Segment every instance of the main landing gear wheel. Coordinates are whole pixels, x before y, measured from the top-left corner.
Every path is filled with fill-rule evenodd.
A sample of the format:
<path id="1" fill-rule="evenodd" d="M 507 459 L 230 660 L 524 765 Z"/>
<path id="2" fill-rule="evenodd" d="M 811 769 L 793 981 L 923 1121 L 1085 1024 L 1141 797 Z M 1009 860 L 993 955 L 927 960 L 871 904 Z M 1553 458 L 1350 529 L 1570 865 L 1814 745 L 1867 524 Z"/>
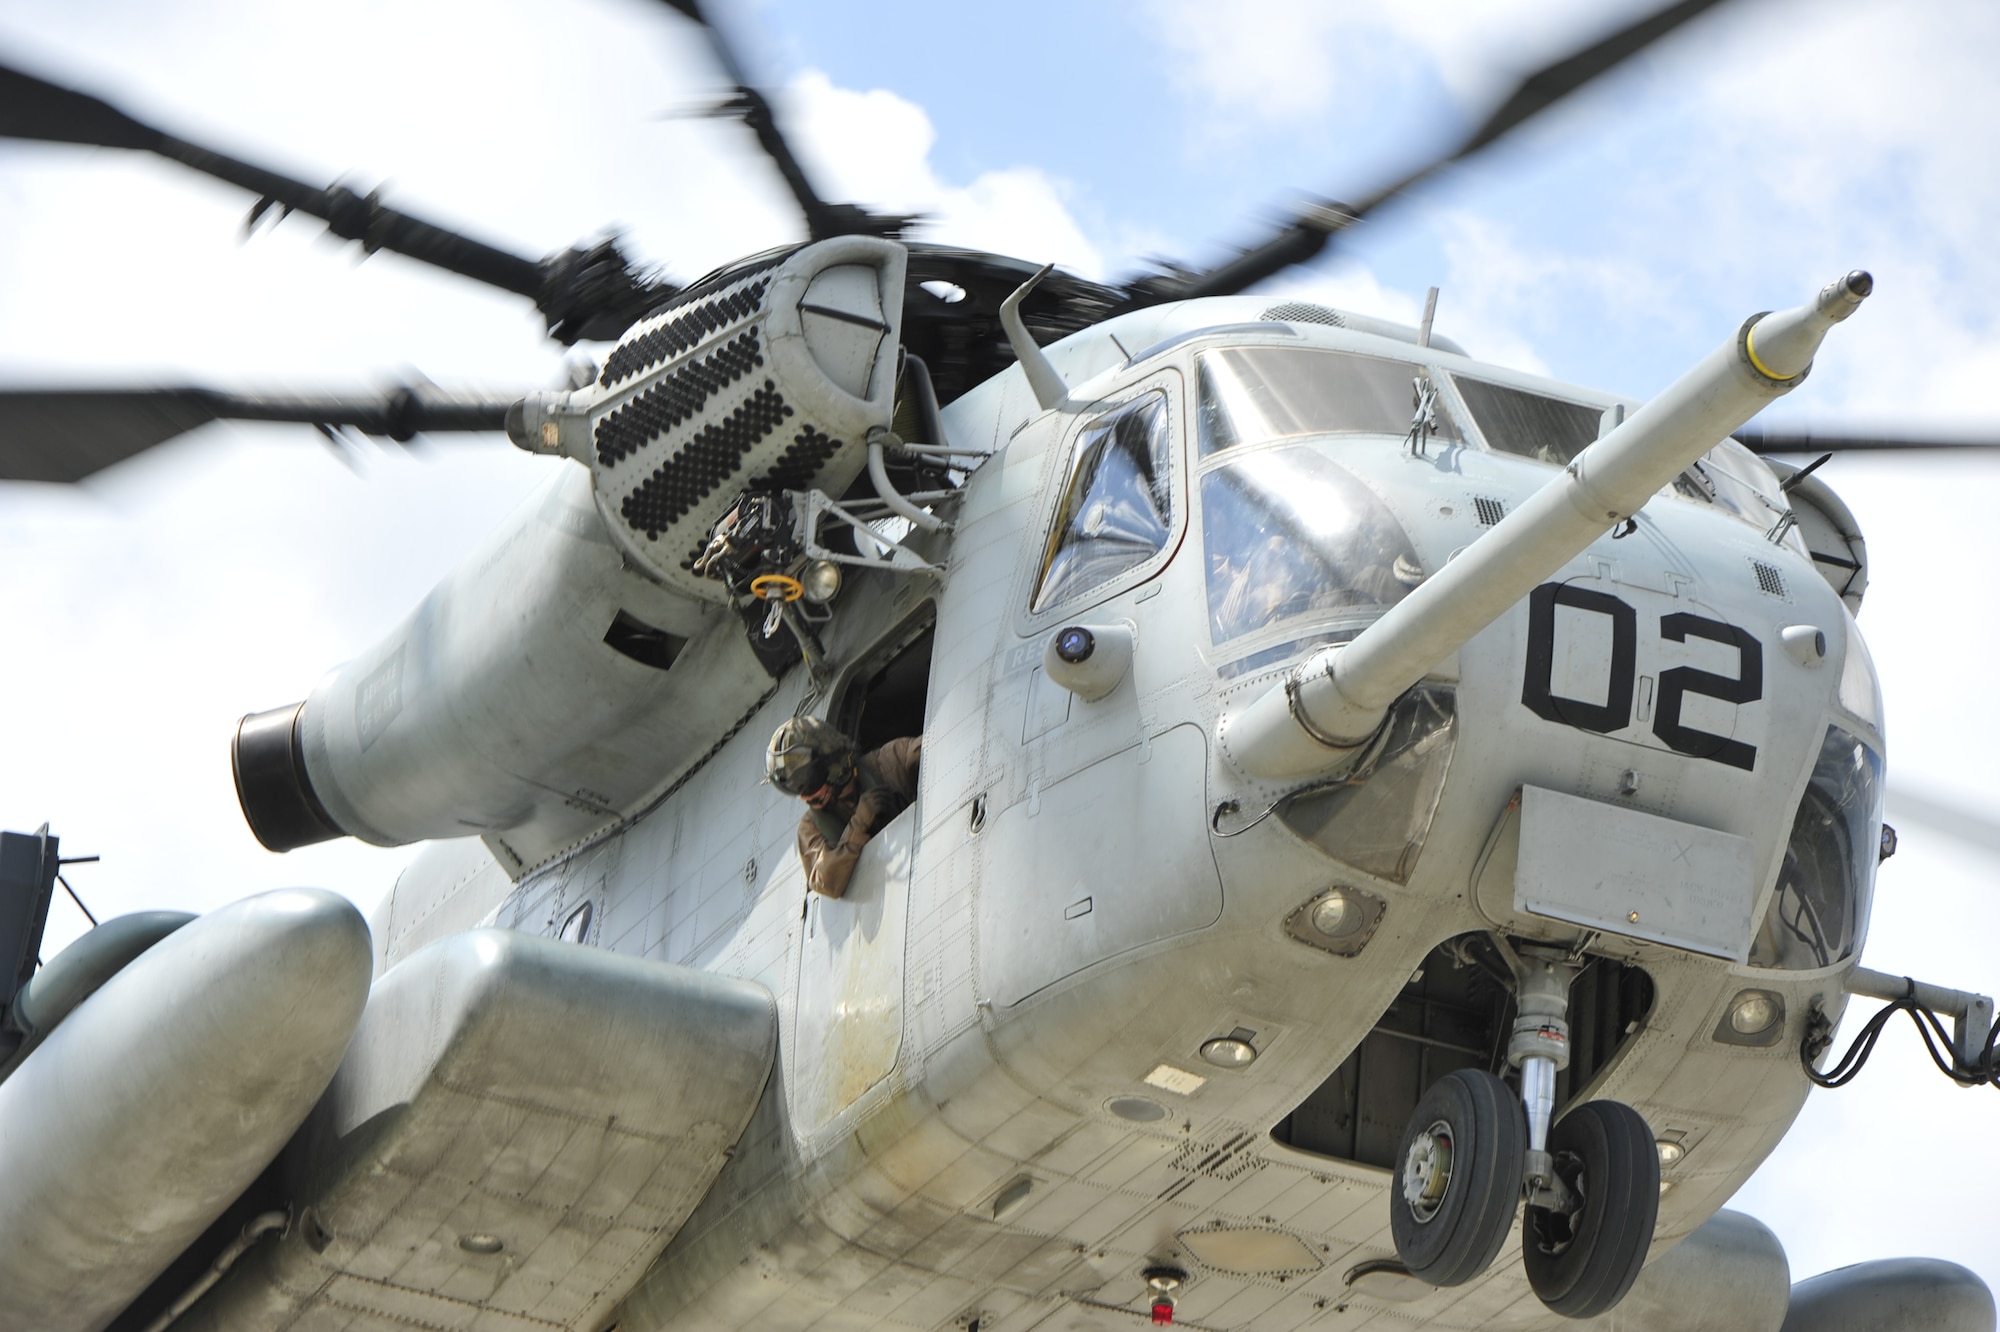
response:
<path id="1" fill-rule="evenodd" d="M 1628 1293 L 1646 1258 L 1657 1218 L 1660 1176 L 1656 1144 L 1644 1119 L 1631 1107 L 1614 1101 L 1591 1101 L 1575 1106 L 1550 1132 L 1548 1146 L 1557 1173 L 1582 1202 L 1574 1214 L 1527 1206 L 1522 1239 L 1523 1264 L 1534 1293 L 1554 1312 L 1572 1318 L 1591 1318 L 1612 1308 Z"/>
<path id="2" fill-rule="evenodd" d="M 1487 1270 L 1510 1231 L 1522 1188 L 1527 1129 L 1523 1104 L 1504 1082 L 1484 1070 L 1462 1069 L 1440 1078 L 1420 1099 L 1404 1135 L 1390 1197 L 1392 1233 L 1397 1253 L 1413 1275 L 1434 1286 L 1457 1286 Z"/>

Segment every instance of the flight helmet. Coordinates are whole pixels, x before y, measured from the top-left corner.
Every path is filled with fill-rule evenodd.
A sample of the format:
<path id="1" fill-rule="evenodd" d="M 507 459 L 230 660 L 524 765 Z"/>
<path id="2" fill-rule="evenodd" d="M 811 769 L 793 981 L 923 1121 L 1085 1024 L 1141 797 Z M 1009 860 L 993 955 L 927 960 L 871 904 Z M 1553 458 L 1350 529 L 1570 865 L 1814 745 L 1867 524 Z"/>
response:
<path id="1" fill-rule="evenodd" d="M 855 774 L 854 742 L 834 726 L 817 717 L 803 716 L 787 720 L 774 732 L 766 751 L 766 774 L 772 785 L 789 794 L 803 797 L 829 784 L 839 792 Z"/>

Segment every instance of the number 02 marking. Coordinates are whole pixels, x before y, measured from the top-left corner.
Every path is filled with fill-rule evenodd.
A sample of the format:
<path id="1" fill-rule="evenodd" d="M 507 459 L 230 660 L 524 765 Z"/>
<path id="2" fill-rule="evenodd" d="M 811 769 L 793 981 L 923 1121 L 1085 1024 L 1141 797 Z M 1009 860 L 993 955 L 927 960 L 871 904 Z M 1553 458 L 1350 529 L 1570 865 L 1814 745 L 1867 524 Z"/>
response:
<path id="1" fill-rule="evenodd" d="M 1543 719 L 1597 733 L 1613 732 L 1630 726 L 1636 679 L 1637 611 L 1612 594 L 1550 582 L 1532 592 L 1523 704 Z M 1690 636 L 1737 648 L 1738 668 L 1734 678 L 1684 665 L 1661 672 L 1653 733 L 1674 751 L 1753 771 L 1756 747 L 1681 723 L 1683 699 L 1691 693 L 1734 705 L 1758 701 L 1762 695 L 1762 644 L 1739 626 L 1687 613 L 1663 615 L 1659 629 L 1661 640 L 1685 643 Z M 1561 606 L 1608 617 L 1612 636 L 1610 669 L 1602 704 L 1562 696 L 1553 692 L 1556 611 Z"/>

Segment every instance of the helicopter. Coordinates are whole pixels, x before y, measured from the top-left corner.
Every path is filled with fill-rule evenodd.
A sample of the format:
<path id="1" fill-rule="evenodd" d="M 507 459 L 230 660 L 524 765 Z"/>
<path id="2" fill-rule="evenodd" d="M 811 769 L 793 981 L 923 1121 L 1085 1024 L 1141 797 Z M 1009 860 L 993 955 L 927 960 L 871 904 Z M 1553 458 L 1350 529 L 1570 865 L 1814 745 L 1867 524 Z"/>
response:
<path id="1" fill-rule="evenodd" d="M 1874 604 L 1871 605 L 1874 606 Z"/>

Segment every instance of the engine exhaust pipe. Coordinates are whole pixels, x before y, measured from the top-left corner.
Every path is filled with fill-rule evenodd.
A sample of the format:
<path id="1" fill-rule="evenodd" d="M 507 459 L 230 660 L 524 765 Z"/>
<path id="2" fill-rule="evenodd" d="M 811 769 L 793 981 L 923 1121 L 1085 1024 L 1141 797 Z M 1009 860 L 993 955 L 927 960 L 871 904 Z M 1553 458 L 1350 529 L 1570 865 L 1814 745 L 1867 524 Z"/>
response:
<path id="1" fill-rule="evenodd" d="M 1812 302 L 1788 311 L 1751 317 L 1736 335 L 1570 463 L 1568 468 L 1349 643 L 1315 655 L 1239 713 L 1223 718 L 1220 740 L 1233 761 L 1252 777 L 1281 782 L 1324 773 L 1351 759 L 1373 736 L 1391 704 L 1435 666 L 1650 498 L 1769 403 L 1802 383 L 1826 331 L 1852 313 L 1872 290 L 1872 276 L 1857 270 L 1824 288 Z"/>

